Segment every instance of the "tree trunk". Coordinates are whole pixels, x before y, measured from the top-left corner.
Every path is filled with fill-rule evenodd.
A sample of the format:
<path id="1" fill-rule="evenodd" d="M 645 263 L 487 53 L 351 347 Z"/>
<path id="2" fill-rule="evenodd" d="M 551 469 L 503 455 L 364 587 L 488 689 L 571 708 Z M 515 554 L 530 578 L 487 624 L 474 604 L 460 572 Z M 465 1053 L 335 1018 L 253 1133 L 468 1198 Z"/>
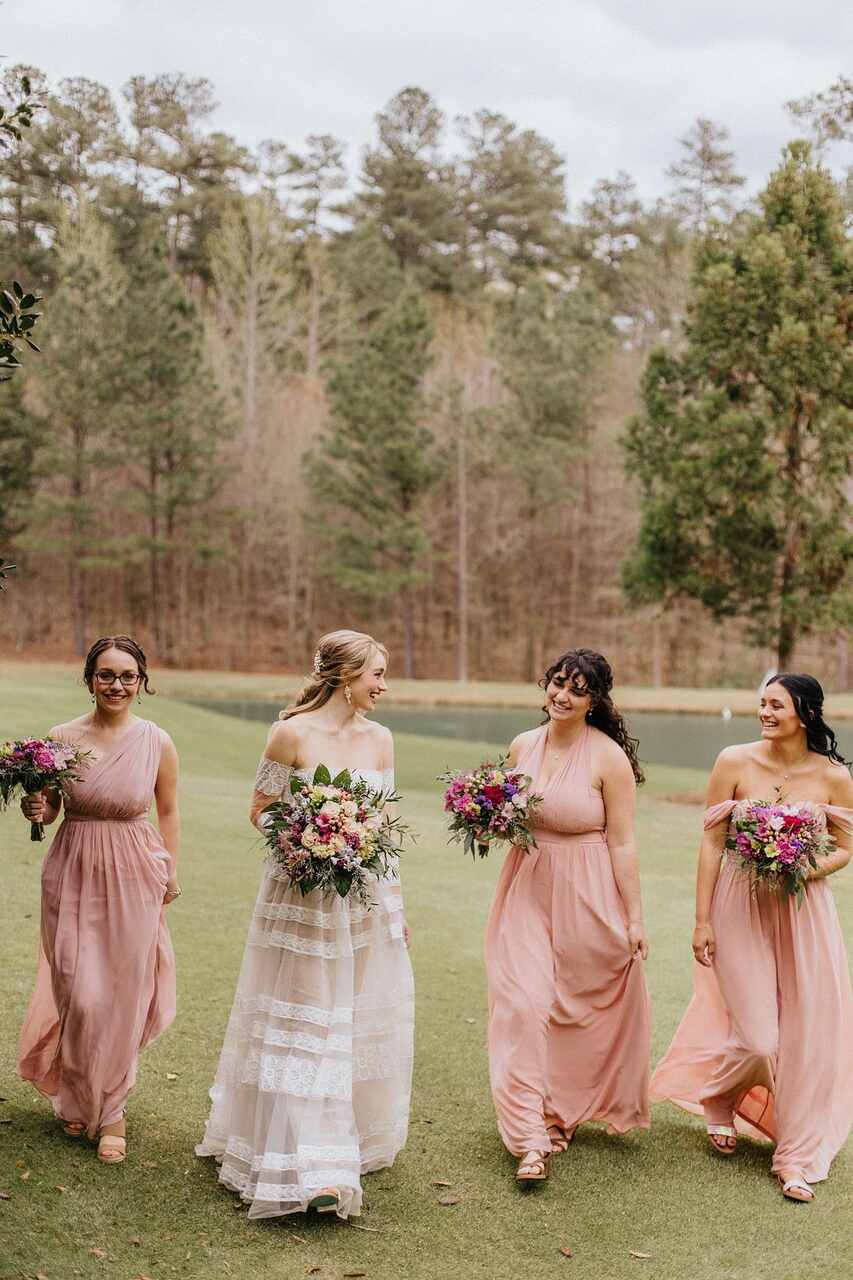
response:
<path id="1" fill-rule="evenodd" d="M 401 593 L 401 599 L 404 651 L 404 677 L 412 680 L 415 676 L 414 645 L 414 604 L 411 589 L 408 588 Z"/>
<path id="2" fill-rule="evenodd" d="M 463 412 L 459 419 L 457 434 L 457 626 L 458 633 L 457 648 L 457 680 L 462 683 L 468 680 L 469 622 L 468 561 L 468 515 L 466 431 L 468 426 Z"/>
<path id="3" fill-rule="evenodd" d="M 74 456 L 71 478 L 71 535 L 70 588 L 72 611 L 72 629 L 75 652 L 80 658 L 86 654 L 87 615 L 85 589 L 81 560 L 85 550 L 85 513 L 83 509 L 85 490 L 85 431 L 79 427 L 74 427 L 72 432 Z"/>
<path id="4" fill-rule="evenodd" d="M 319 247 L 312 243 L 308 246 L 307 257 L 309 276 L 309 306 L 306 348 L 306 372 L 313 378 L 318 377 L 319 369 L 321 295 L 321 280 L 318 262 Z"/>

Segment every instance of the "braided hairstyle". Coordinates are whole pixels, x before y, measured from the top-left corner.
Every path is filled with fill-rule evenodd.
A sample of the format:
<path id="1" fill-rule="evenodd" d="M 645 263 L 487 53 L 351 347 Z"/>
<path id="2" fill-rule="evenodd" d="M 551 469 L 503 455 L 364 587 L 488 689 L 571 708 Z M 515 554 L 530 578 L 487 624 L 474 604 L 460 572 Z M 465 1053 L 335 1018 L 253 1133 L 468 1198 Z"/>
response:
<path id="1" fill-rule="evenodd" d="M 139 644 L 129 636 L 123 635 L 101 637 L 93 644 L 86 655 L 83 674 L 83 681 L 92 693 L 95 668 L 98 657 L 107 649 L 114 648 L 126 653 L 136 661 L 140 675 L 140 686 L 149 694 L 154 694 L 154 690 L 150 686 L 145 653 Z"/>
<path id="2" fill-rule="evenodd" d="M 613 684 L 612 668 L 602 654 L 589 649 L 579 648 L 565 652 L 549 667 L 538 683 L 543 690 L 558 673 L 565 671 L 569 678 L 578 675 L 583 677 L 592 702 L 587 715 L 587 722 L 600 730 L 618 744 L 628 758 L 637 784 L 642 784 L 645 780 L 638 756 L 639 740 L 631 736 L 623 718 L 610 697 Z"/>
<path id="3" fill-rule="evenodd" d="M 388 654 L 385 647 L 368 634 L 342 629 L 324 635 L 320 640 L 314 656 L 313 672 L 304 685 L 294 702 L 279 713 L 279 718 L 285 720 L 294 716 L 319 709 L 327 703 L 338 688 L 342 688 L 362 673 L 370 662 L 374 653 L 379 652 L 387 660 Z"/>
<path id="4" fill-rule="evenodd" d="M 783 686 L 790 695 L 798 716 L 805 729 L 808 749 L 827 758 L 834 763 L 851 767 L 851 763 L 841 755 L 835 732 L 823 719 L 824 691 L 818 680 L 809 674 L 783 672 L 769 678 L 765 683 L 764 690 L 777 683 Z"/>

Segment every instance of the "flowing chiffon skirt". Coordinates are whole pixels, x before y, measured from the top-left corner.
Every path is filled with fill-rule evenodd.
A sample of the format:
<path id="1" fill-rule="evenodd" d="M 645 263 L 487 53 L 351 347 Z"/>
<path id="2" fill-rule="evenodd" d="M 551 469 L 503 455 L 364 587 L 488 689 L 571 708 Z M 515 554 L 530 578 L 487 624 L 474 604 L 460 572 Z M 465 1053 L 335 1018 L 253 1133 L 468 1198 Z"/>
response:
<path id="1" fill-rule="evenodd" d="M 853 1123 L 853 1003 L 846 951 L 830 884 L 822 879 L 809 882 L 800 908 L 794 899 L 765 887 L 752 891 L 747 877 L 727 859 L 721 867 L 712 905 L 711 920 L 717 941 L 713 966 L 694 965 L 694 994 L 671 1044 L 652 1076 L 651 1095 L 654 1101 L 669 1100 L 715 1124 L 734 1124 L 740 1132 L 774 1142 L 773 1171 L 799 1171 L 809 1183 L 826 1179 L 832 1160 L 846 1141 Z"/>
<path id="2" fill-rule="evenodd" d="M 139 1052 L 167 1028 L 175 1016 L 175 961 L 162 905 L 169 872 L 169 857 L 158 831 L 138 809 L 151 800 L 160 752 L 160 731 L 150 722 L 139 721 L 118 750 L 94 765 L 74 788 L 70 803 L 74 806 L 61 825 L 45 859 L 42 874 L 41 943 L 36 984 L 21 1033 L 18 1068 L 20 1075 L 52 1100 L 56 1114 L 66 1121 L 83 1123 L 90 1139 L 104 1126 L 120 1120 L 136 1077 Z M 121 816 L 136 808 L 136 816 Z"/>
<path id="3" fill-rule="evenodd" d="M 302 1212 L 319 1189 L 333 1186 L 341 1194 L 335 1210 L 340 1217 L 359 1215 L 362 1202 L 361 1175 L 391 1165 L 407 1138 L 413 1050 L 413 980 L 404 938 L 400 885 L 385 880 L 373 886 L 377 905 L 370 910 L 334 895 L 302 894 L 271 868 L 263 878 L 253 915 L 238 984 L 211 1097 L 213 1103 L 203 1139 L 196 1152 L 220 1161 L 219 1180 L 248 1203 L 251 1219 Z"/>

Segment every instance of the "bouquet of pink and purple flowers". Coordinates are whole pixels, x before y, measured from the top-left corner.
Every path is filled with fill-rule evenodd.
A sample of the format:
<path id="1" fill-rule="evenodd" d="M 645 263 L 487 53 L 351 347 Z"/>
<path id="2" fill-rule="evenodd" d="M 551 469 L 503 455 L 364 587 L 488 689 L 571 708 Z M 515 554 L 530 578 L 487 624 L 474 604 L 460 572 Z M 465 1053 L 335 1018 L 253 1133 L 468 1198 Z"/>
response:
<path id="1" fill-rule="evenodd" d="M 80 779 L 79 766 L 89 759 L 91 753 L 82 751 L 72 745 L 51 739 L 27 739 L 0 743 L 0 807 L 6 807 L 17 793 L 34 794 L 46 788 L 54 788 L 66 794 L 69 785 Z M 43 825 L 34 821 L 31 825 L 31 840 L 38 841 L 44 839 Z"/>
<path id="2" fill-rule="evenodd" d="M 749 876 L 755 888 L 763 882 L 796 898 L 800 906 L 809 870 L 817 868 L 817 859 L 831 853 L 835 847 L 835 840 L 827 829 L 824 815 L 810 802 L 794 803 L 743 801 L 734 807 L 725 846 L 726 851 Z"/>
<path id="3" fill-rule="evenodd" d="M 465 852 L 485 858 L 491 840 L 504 840 L 523 847 L 537 846 L 530 825 L 530 819 L 543 797 L 530 791 L 532 779 L 518 770 L 506 768 L 506 756 L 495 762 L 485 762 L 475 769 L 467 772 L 445 771 L 438 779 L 447 783 L 444 798 L 444 810 L 451 815 L 449 828 L 452 840 L 463 841 Z"/>
<path id="4" fill-rule="evenodd" d="M 394 876 L 403 841 L 409 830 L 399 818 L 388 813 L 386 806 L 400 799 L 394 790 L 377 790 L 344 770 L 333 779 L 327 767 L 319 764 L 310 783 L 294 774 L 290 782 L 290 797 L 267 806 L 264 811 L 265 838 L 272 860 L 304 895 L 314 890 L 333 891 L 343 898 L 352 896 L 367 906 L 373 905 L 370 896 L 371 880 Z"/>

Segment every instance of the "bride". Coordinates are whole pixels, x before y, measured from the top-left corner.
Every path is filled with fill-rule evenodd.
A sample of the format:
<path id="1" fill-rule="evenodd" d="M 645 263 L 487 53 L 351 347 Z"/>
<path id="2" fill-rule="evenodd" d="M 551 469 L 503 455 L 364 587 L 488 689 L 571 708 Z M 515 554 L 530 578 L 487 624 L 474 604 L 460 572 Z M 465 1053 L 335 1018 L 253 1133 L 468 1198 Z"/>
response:
<path id="1" fill-rule="evenodd" d="M 390 1166 L 407 1139 L 413 1036 L 413 979 L 407 950 L 409 939 L 398 879 L 380 880 L 373 886 L 374 907 L 315 891 L 305 896 L 271 865 L 260 886 L 211 1099 L 213 1104 L 198 1154 L 220 1161 L 219 1180 L 249 1203 L 249 1218 L 272 1217 L 316 1208 L 345 1218 L 361 1213 L 361 1174 Z M 393 740 L 389 730 L 364 718 L 386 688 L 387 650 L 368 635 L 342 629 L 322 637 L 315 655 L 313 676 L 271 729 L 255 782 L 250 819 L 262 829 L 264 808 L 285 793 L 292 773 L 310 777 L 321 762 L 334 774 L 345 768 L 378 787 L 393 787 Z"/>

